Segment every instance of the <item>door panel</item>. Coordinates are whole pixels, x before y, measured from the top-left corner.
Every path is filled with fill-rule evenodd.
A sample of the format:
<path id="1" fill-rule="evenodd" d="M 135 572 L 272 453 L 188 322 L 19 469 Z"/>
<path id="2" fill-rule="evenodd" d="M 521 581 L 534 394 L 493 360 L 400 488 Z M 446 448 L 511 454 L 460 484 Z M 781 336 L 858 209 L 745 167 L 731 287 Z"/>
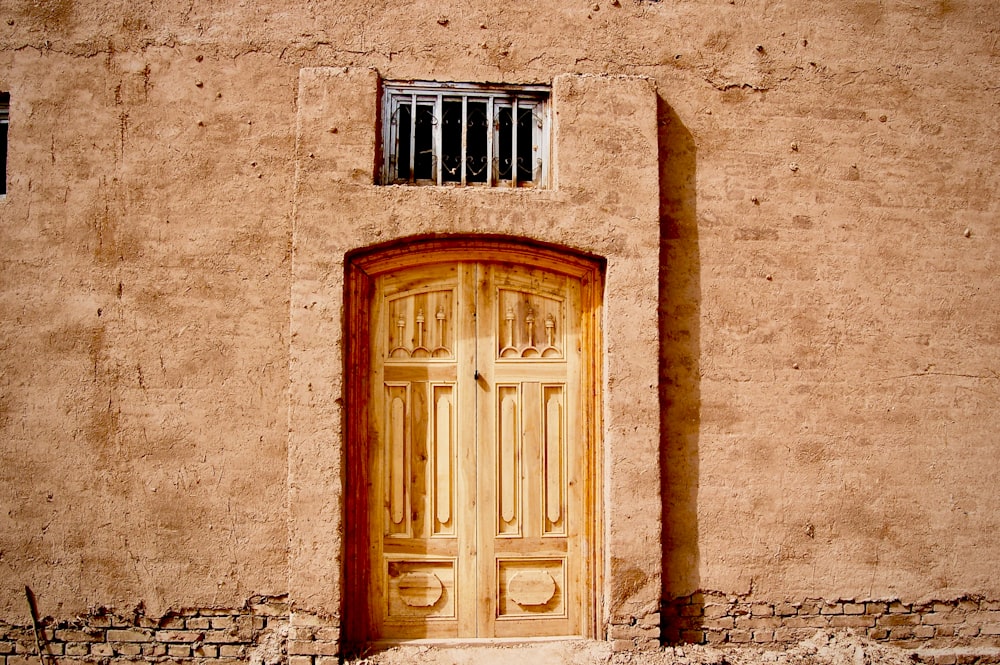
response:
<path id="1" fill-rule="evenodd" d="M 370 604 L 375 636 L 390 639 L 424 637 L 500 637 L 584 634 L 587 607 L 587 511 L 584 503 L 589 419 L 586 403 L 581 281 L 556 272 L 510 264 L 460 261 L 392 271 L 376 277 L 370 306 L 371 372 L 369 469 Z"/>

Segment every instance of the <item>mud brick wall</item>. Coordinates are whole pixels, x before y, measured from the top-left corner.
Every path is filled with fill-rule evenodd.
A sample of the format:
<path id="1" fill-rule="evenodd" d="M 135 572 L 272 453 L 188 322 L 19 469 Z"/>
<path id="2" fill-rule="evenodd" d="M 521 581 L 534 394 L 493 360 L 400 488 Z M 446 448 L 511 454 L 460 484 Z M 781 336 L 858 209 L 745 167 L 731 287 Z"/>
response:
<path id="1" fill-rule="evenodd" d="M 778 646 L 807 639 L 821 629 L 839 630 L 849 629 L 862 636 L 908 648 L 929 647 L 1000 647 L 1000 601 L 968 597 L 954 600 L 919 603 L 903 603 L 898 600 L 818 599 L 778 602 L 754 601 L 732 596 L 697 593 L 667 602 L 663 607 L 663 638 L 666 643 L 753 644 Z"/>
<path id="2" fill-rule="evenodd" d="M 66 665 L 87 662 L 178 661 L 195 659 L 200 662 L 227 663 L 253 662 L 259 665 L 272 665 L 286 660 L 291 630 L 287 604 L 276 599 L 255 599 L 240 609 L 196 609 L 174 612 L 159 618 L 146 617 L 141 610 L 126 615 L 99 610 L 67 620 L 45 618 L 40 621 L 39 639 L 43 659 L 49 665 Z M 39 659 L 33 626 L 0 623 L 0 665 L 38 665 Z M 316 638 L 316 630 L 299 631 L 313 642 Z"/>
<path id="3" fill-rule="evenodd" d="M 660 401 L 627 426 L 645 434 L 661 424 L 659 478 L 644 479 L 649 455 L 616 465 L 613 480 L 636 500 L 609 514 L 628 553 L 608 565 L 609 637 L 621 646 L 651 643 L 661 596 L 667 637 L 695 641 L 784 640 L 797 632 L 848 623 L 878 639 L 920 642 L 995 640 L 995 608 L 973 598 L 999 599 L 1000 495 L 996 462 L 1000 437 L 1000 270 L 998 37 L 1000 3 L 977 0 L 689 1 L 393 3 L 218 0 L 210 3 L 9 0 L 0 7 L 0 89 L 11 94 L 6 196 L 0 203 L 0 618 L 15 636 L 2 638 L 4 665 L 23 665 L 24 584 L 35 590 L 55 648 L 136 659 L 146 650 L 254 651 L 272 622 L 231 643 L 212 642 L 212 616 L 182 613 L 184 629 L 123 621 L 92 642 L 59 639 L 89 607 L 145 607 L 146 616 L 169 616 L 178 608 L 242 608 L 248 596 L 285 594 L 310 617 L 351 613 L 341 600 L 342 473 L 325 422 L 300 417 L 302 403 L 341 417 L 338 346 L 292 354 L 297 322 L 337 328 L 342 312 L 329 301 L 301 301 L 314 283 L 342 275 L 342 249 L 308 265 L 292 257 L 294 220 L 302 221 L 304 184 L 315 196 L 315 239 L 331 248 L 363 227 L 367 243 L 453 215 L 466 229 L 525 236 L 525 220 L 547 220 L 534 198 L 569 199 L 586 230 L 623 253 L 640 241 L 658 243 L 658 330 L 659 354 L 621 384 Z M 311 68 L 341 68 L 396 79 L 550 84 L 561 76 L 648 77 L 657 92 L 659 214 L 650 233 L 629 233 L 627 189 L 596 187 L 624 173 L 608 132 L 587 130 L 609 155 L 596 171 L 564 151 L 552 161 L 557 187 L 540 197 L 516 192 L 485 212 L 457 190 L 406 192 L 414 206 L 360 208 L 403 195 L 373 187 L 374 151 L 364 153 L 360 170 L 345 168 L 351 137 L 373 134 L 377 110 L 353 89 L 328 101 L 350 108 L 348 123 L 315 122 L 322 151 L 297 152 L 300 74 Z M 309 627 L 289 614 L 289 657 L 322 660 L 334 619 Z M 635 537 L 634 523 L 661 506 L 663 537 Z M 157 642 L 159 631 L 204 631 L 201 642 Z M 940 607 L 913 604 L 933 597 L 967 599 Z M 117 630 L 138 631 L 148 641 L 116 641 Z M 565 187 L 573 168 L 588 184 Z M 620 125 L 617 105 L 601 121 Z M 632 326 L 625 310 L 611 322 Z M 221 616 L 257 616 L 244 608 Z"/>

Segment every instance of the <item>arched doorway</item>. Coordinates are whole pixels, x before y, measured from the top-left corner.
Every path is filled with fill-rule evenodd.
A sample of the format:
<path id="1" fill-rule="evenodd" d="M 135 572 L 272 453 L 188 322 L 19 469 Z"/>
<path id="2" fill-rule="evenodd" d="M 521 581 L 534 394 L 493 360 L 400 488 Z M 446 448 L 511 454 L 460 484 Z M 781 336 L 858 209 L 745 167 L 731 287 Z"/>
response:
<path id="1" fill-rule="evenodd" d="M 353 253 L 348 258 L 346 292 L 347 387 L 346 518 L 344 625 L 346 642 L 425 638 L 485 638 L 551 636 L 596 636 L 600 566 L 600 316 L 602 261 L 550 246 L 493 237 L 418 238 Z"/>

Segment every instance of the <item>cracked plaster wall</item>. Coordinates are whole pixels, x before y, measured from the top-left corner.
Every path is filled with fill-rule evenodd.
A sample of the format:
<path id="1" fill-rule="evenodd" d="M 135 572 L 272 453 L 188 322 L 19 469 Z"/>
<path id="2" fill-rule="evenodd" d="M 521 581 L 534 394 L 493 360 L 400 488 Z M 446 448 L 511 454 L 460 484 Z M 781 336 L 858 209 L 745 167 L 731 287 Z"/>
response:
<path id="1" fill-rule="evenodd" d="M 278 595 L 288 588 L 287 474 L 290 253 L 297 77 L 305 66 L 375 67 L 385 78 L 546 82 L 563 73 L 647 75 L 655 80 L 660 99 L 664 594 L 685 595 L 698 588 L 763 597 L 1000 597 L 994 566 L 1000 510 L 996 465 L 1000 358 L 997 226 L 1000 8 L 977 1 L 757 1 L 490 3 L 129 3 L 10 1 L 0 9 L 0 87 L 12 95 L 8 188 L 0 216 L 0 615 L 24 621 L 21 585 L 32 584 L 44 614 L 72 614 L 89 606 L 144 607 L 152 614 L 183 606 L 240 606 L 252 594 Z"/>

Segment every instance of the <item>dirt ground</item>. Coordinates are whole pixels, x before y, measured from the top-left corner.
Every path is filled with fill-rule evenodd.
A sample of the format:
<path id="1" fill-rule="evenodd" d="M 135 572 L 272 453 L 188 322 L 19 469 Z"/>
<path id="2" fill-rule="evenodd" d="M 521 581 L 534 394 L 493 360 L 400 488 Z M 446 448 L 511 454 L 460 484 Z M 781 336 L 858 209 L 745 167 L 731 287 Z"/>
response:
<path id="1" fill-rule="evenodd" d="M 878 664 L 899 665 L 913 663 L 916 658 L 913 651 L 881 645 L 852 634 L 821 632 L 783 651 L 768 650 L 751 646 L 742 647 L 732 646 L 722 649 L 698 645 L 665 648 L 655 653 L 612 653 L 609 643 L 593 641 L 557 641 L 505 646 L 400 646 L 347 661 L 352 665 L 646 665 L 870 665 Z"/>

